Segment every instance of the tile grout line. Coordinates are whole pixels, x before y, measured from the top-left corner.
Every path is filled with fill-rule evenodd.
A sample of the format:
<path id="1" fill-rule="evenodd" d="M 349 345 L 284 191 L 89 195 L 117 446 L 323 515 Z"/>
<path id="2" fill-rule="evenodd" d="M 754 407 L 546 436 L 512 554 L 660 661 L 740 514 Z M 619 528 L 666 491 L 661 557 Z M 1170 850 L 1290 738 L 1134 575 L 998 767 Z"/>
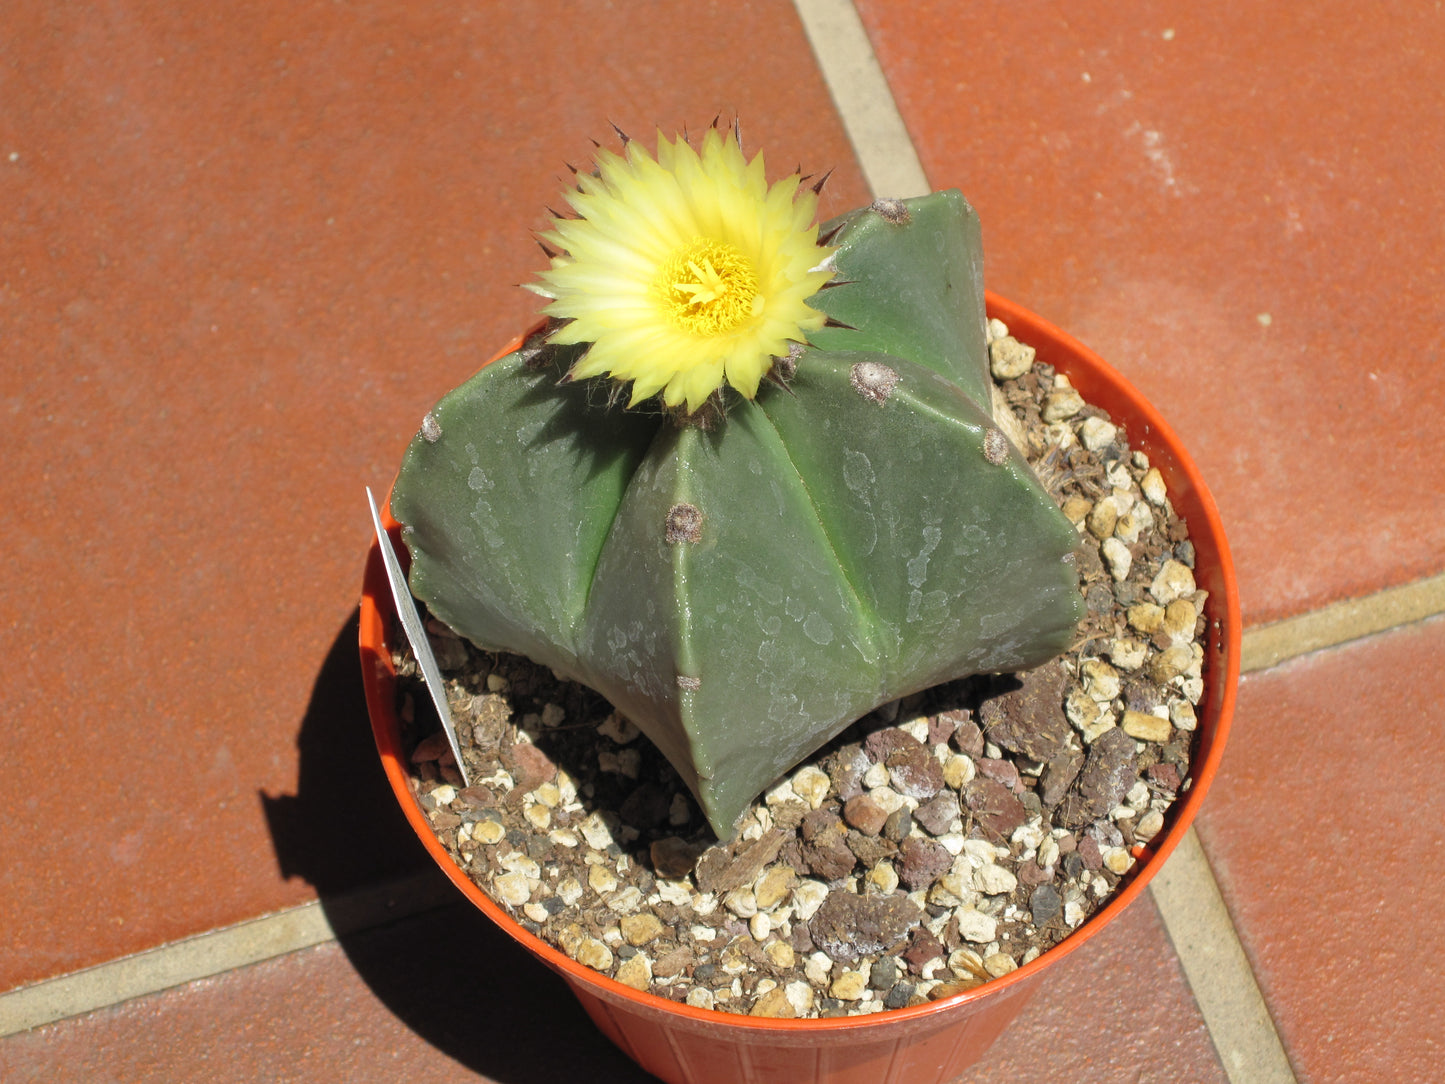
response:
<path id="1" fill-rule="evenodd" d="M 1296 1084 L 1296 1076 L 1193 826 L 1150 884 L 1150 891 L 1223 1068 L 1232 1084 Z"/>
<path id="2" fill-rule="evenodd" d="M 230 971 L 335 940 L 346 935 L 436 908 L 456 898 L 452 885 L 429 872 L 305 904 L 190 937 L 0 994 L 0 1038 Z"/>
<path id="3" fill-rule="evenodd" d="M 1243 637 L 1241 673 L 1257 672 L 1306 654 L 1405 626 L 1445 613 L 1445 572 L 1363 596 L 1339 601 L 1309 612 L 1248 630 Z"/>
<path id="4" fill-rule="evenodd" d="M 931 190 L 916 151 L 855 6 L 851 0 L 793 0 L 821 72 L 869 186 L 875 197 L 904 198 L 927 195 Z"/>

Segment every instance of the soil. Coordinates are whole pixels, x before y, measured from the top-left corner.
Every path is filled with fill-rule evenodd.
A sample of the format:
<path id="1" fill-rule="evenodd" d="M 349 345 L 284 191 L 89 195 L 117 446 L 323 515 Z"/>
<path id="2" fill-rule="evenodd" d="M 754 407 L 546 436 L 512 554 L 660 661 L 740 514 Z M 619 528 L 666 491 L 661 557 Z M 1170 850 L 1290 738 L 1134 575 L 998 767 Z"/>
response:
<path id="1" fill-rule="evenodd" d="M 409 652 L 397 652 L 404 739 L 411 752 L 414 790 L 438 837 L 462 868 L 524 927 L 623 984 L 698 1006 L 765 1016 L 805 1017 L 859 1014 L 924 1003 L 1005 975 L 1061 941 L 1111 897 L 1188 786 L 1195 713 L 1202 690 L 1204 595 L 1192 582 L 1193 548 L 1146 456 L 1129 448 L 1126 435 L 994 321 L 989 328 L 998 393 L 1019 424 L 1010 434 L 1081 535 L 1076 560 L 1087 613 L 1071 652 L 1026 674 L 959 680 L 886 706 L 858 721 L 755 802 L 731 841 L 716 840 L 670 763 L 601 697 L 520 657 L 477 651 L 434 620 L 428 623 L 473 785 L 464 787 Z"/>

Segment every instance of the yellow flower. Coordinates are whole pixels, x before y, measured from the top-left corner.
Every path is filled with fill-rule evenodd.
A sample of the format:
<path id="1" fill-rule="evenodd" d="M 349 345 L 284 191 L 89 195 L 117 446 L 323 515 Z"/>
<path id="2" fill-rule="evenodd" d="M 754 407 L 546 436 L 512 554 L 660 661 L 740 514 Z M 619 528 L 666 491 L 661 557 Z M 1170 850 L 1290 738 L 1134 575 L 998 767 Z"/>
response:
<path id="1" fill-rule="evenodd" d="M 635 141 L 626 142 L 623 155 L 598 151 L 596 176 L 583 174 L 566 197 L 579 218 L 557 219 L 542 239 L 563 252 L 530 288 L 552 300 L 543 312 L 568 321 L 550 337 L 557 344 L 592 344 L 570 373 L 576 379 L 601 375 L 632 382 L 631 406 L 660 391 L 666 405 L 695 411 L 725 382 L 751 400 L 773 360 L 826 322 L 823 314 L 805 304 L 833 275 L 819 266 L 833 250 L 816 244 L 816 192 L 798 192 L 800 177 L 793 175 L 768 187 L 761 153 L 748 162 L 736 140 L 711 127 L 705 135 L 700 156 L 682 137 L 670 142 L 659 133 L 655 160 Z"/>

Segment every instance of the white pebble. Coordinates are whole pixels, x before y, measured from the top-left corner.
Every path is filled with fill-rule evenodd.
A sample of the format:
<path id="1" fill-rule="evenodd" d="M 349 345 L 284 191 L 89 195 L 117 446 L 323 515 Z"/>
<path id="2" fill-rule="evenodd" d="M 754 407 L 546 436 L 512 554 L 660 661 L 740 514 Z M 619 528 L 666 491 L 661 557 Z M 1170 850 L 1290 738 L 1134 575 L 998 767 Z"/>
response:
<path id="1" fill-rule="evenodd" d="M 1196 589 L 1193 573 L 1187 566 L 1176 560 L 1168 559 L 1150 585 L 1150 593 L 1157 603 L 1164 606 L 1178 598 L 1192 596 Z"/>
<path id="2" fill-rule="evenodd" d="M 968 841 L 964 837 L 961 831 L 949 831 L 935 840 L 950 854 L 956 857 L 962 853 Z"/>
<path id="3" fill-rule="evenodd" d="M 531 893 L 531 887 L 526 876 L 518 872 L 508 872 L 494 876 L 492 880 L 494 892 L 500 901 L 511 906 L 520 906 L 529 900 Z"/>
<path id="4" fill-rule="evenodd" d="M 1097 453 L 1112 443 L 1117 435 L 1117 427 L 1105 419 L 1097 417 L 1090 417 L 1083 422 L 1080 428 L 1080 436 L 1086 448 Z"/>
<path id="5" fill-rule="evenodd" d="M 960 790 L 975 778 L 976 772 L 976 767 L 972 759 L 963 754 L 950 754 L 943 763 L 944 777 L 946 785 L 955 790 Z"/>
<path id="6" fill-rule="evenodd" d="M 1167 496 L 1165 484 L 1161 474 L 1157 468 L 1149 468 L 1140 482 L 1140 488 L 1146 499 L 1154 505 L 1163 505 Z"/>
<path id="7" fill-rule="evenodd" d="M 825 953 L 815 952 L 809 957 L 804 966 L 804 972 L 809 981 L 817 986 L 822 986 L 828 983 L 831 975 L 832 961 Z"/>
<path id="8" fill-rule="evenodd" d="M 1051 836 L 1044 839 L 1039 846 L 1036 858 L 1038 866 L 1042 869 L 1047 869 L 1055 865 L 1059 858 L 1060 850 L 1057 841 Z"/>
<path id="9" fill-rule="evenodd" d="M 606 971 L 611 968 L 614 958 L 612 953 L 605 943 L 599 940 L 590 938 L 583 941 L 578 947 L 576 958 L 580 963 L 600 971 Z"/>
<path id="10" fill-rule="evenodd" d="M 1109 657 L 1116 667 L 1127 672 L 1137 672 L 1147 659 L 1147 645 L 1135 640 L 1119 638 L 1112 641 L 1109 650 Z"/>
<path id="11" fill-rule="evenodd" d="M 629 886 L 609 897 L 606 901 L 607 907 L 615 913 L 622 914 L 630 914 L 636 912 L 642 903 L 642 893 L 636 886 Z"/>
<path id="12" fill-rule="evenodd" d="M 498 843 L 505 838 L 506 830 L 504 826 L 492 818 L 475 823 L 472 832 L 472 838 L 484 844 L 493 845 Z"/>
<path id="13" fill-rule="evenodd" d="M 1142 816 L 1134 830 L 1135 838 L 1142 842 L 1150 842 L 1163 827 L 1163 814 L 1157 810 L 1151 810 Z"/>
<path id="14" fill-rule="evenodd" d="M 797 919 L 805 922 L 811 919 L 828 895 L 828 885 L 811 878 L 804 878 L 795 885 L 792 891 L 792 901 Z"/>
<path id="15" fill-rule="evenodd" d="M 792 784 L 794 792 L 808 803 L 811 809 L 817 810 L 826 798 L 830 787 L 830 780 L 826 773 L 812 765 L 800 769 L 793 777 Z"/>
<path id="16" fill-rule="evenodd" d="M 762 942 L 767 938 L 772 929 L 771 920 L 766 913 L 756 913 L 749 920 L 749 933 L 755 941 Z"/>
<path id="17" fill-rule="evenodd" d="M 869 789 L 886 787 L 889 781 L 888 768 L 881 762 L 870 765 L 863 777 L 862 784 Z"/>
<path id="18" fill-rule="evenodd" d="M 988 864 L 976 871 L 974 877 L 974 886 L 986 895 L 998 895 L 1014 891 L 1018 883 L 1014 874 L 997 864 Z"/>
<path id="19" fill-rule="evenodd" d="M 499 788 L 509 792 L 516 786 L 513 777 L 504 769 L 499 768 L 489 776 L 477 781 L 478 785 Z"/>
<path id="20" fill-rule="evenodd" d="M 917 717 L 898 724 L 897 728 L 915 739 L 922 744 L 930 745 L 930 731 L 928 719 L 924 717 Z"/>
<path id="21" fill-rule="evenodd" d="M 594 812 L 585 819 L 580 827 L 583 837 L 589 846 L 601 852 L 614 843 L 612 835 L 605 822 L 600 815 Z"/>
<path id="22" fill-rule="evenodd" d="M 1104 849 L 1103 856 L 1104 865 L 1112 872 L 1121 875 L 1127 872 L 1133 864 L 1133 859 L 1126 848 L 1120 847 L 1113 847 Z"/>
<path id="23" fill-rule="evenodd" d="M 997 921 L 991 916 L 972 908 L 962 908 L 956 912 L 959 934 L 968 941 L 986 944 L 993 941 L 997 932 Z"/>
<path id="24" fill-rule="evenodd" d="M 1010 842 L 1023 844 L 1026 849 L 1032 850 L 1039 847 L 1045 837 L 1041 818 L 1034 818 L 1015 829 L 1010 838 Z"/>
<path id="25" fill-rule="evenodd" d="M 758 914 L 757 900 L 751 889 L 742 888 L 730 891 L 724 896 L 723 905 L 731 913 L 741 918 L 750 918 Z"/>
<path id="26" fill-rule="evenodd" d="M 885 860 L 880 860 L 868 873 L 867 880 L 870 885 L 884 895 L 891 895 L 896 889 L 899 883 L 899 877 L 893 865 Z"/>
<path id="27" fill-rule="evenodd" d="M 798 1017 L 803 1017 L 813 1010 L 815 996 L 812 988 L 808 983 L 800 981 L 795 981 L 785 986 L 785 992 L 788 1000 Z"/>
<path id="28" fill-rule="evenodd" d="M 1102 543 L 1100 549 L 1101 555 L 1109 569 L 1111 575 L 1115 581 L 1124 581 L 1128 576 L 1132 562 L 1132 554 L 1126 545 L 1117 538 L 1111 536 Z"/>
<path id="29" fill-rule="evenodd" d="M 833 981 L 829 989 L 830 995 L 835 998 L 846 1001 L 856 1001 L 860 999 L 867 989 L 867 977 L 860 972 L 846 969 L 837 979 Z"/>
<path id="30" fill-rule="evenodd" d="M 712 1011 L 715 1007 L 715 999 L 712 991 L 704 987 L 692 987 L 686 997 L 686 1004 L 693 1007 Z"/>
<path id="31" fill-rule="evenodd" d="M 1092 658 L 1083 661 L 1080 665 L 1080 671 L 1085 690 L 1095 700 L 1101 703 L 1107 703 L 1119 696 L 1122 689 L 1121 679 L 1117 671 L 1102 659 Z"/>
<path id="32" fill-rule="evenodd" d="M 1176 700 L 1169 702 L 1169 718 L 1173 725 L 1183 731 L 1194 731 L 1197 726 L 1197 715 L 1193 705 L 1187 700 Z"/>
<path id="33" fill-rule="evenodd" d="M 983 966 L 991 976 L 998 978 L 1010 973 L 1018 968 L 1018 964 L 1006 953 L 996 952 L 984 959 Z"/>
<path id="34" fill-rule="evenodd" d="M 534 882 L 540 881 L 541 868 L 535 860 L 520 852 L 513 851 L 497 856 L 497 863 L 504 871 L 521 873 Z"/>
<path id="35" fill-rule="evenodd" d="M 765 803 L 770 806 L 777 805 L 797 800 L 799 796 L 794 790 L 791 780 L 784 779 L 765 793 Z"/>

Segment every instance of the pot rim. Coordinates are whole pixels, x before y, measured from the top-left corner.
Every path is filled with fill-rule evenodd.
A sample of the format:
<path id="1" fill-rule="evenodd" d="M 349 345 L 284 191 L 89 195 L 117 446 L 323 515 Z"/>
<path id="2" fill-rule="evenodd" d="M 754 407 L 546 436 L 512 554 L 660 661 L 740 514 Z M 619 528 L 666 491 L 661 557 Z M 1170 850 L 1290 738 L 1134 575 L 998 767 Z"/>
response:
<path id="1" fill-rule="evenodd" d="M 360 607 L 359 644 L 367 706 L 384 771 L 404 813 L 425 848 L 461 892 L 503 930 L 552 969 L 604 999 L 704 1024 L 761 1032 L 843 1032 L 937 1017 L 961 1006 L 1031 986 L 1034 978 L 1089 942 L 1138 897 L 1188 831 L 1216 774 L 1232 721 L 1240 669 L 1241 622 L 1236 574 L 1216 504 L 1197 468 L 1171 427 L 1134 386 L 1089 348 L 1023 307 L 986 291 L 987 315 L 1007 323 L 1011 334 L 1036 349 L 1038 358 L 1065 372 L 1088 401 L 1100 404 L 1126 427 L 1132 447 L 1145 450 L 1165 478 L 1170 500 L 1188 522 L 1191 539 L 1208 572 L 1205 694 L 1199 728 L 1200 748 L 1190 773 L 1191 788 L 1170 807 L 1165 828 L 1148 844 L 1134 848 L 1135 864 L 1109 901 L 1063 940 L 1016 970 L 968 991 L 922 1005 L 851 1017 L 791 1019 L 760 1018 L 690 1006 L 628 987 L 577 962 L 518 923 L 459 868 L 435 836 L 410 787 L 394 703 L 394 671 L 386 647 L 388 618 L 394 609 L 378 544 L 373 540 L 368 554 Z M 388 505 L 382 520 L 404 562 L 406 555 Z M 512 340 L 491 361 L 515 351 L 535 327 Z"/>

